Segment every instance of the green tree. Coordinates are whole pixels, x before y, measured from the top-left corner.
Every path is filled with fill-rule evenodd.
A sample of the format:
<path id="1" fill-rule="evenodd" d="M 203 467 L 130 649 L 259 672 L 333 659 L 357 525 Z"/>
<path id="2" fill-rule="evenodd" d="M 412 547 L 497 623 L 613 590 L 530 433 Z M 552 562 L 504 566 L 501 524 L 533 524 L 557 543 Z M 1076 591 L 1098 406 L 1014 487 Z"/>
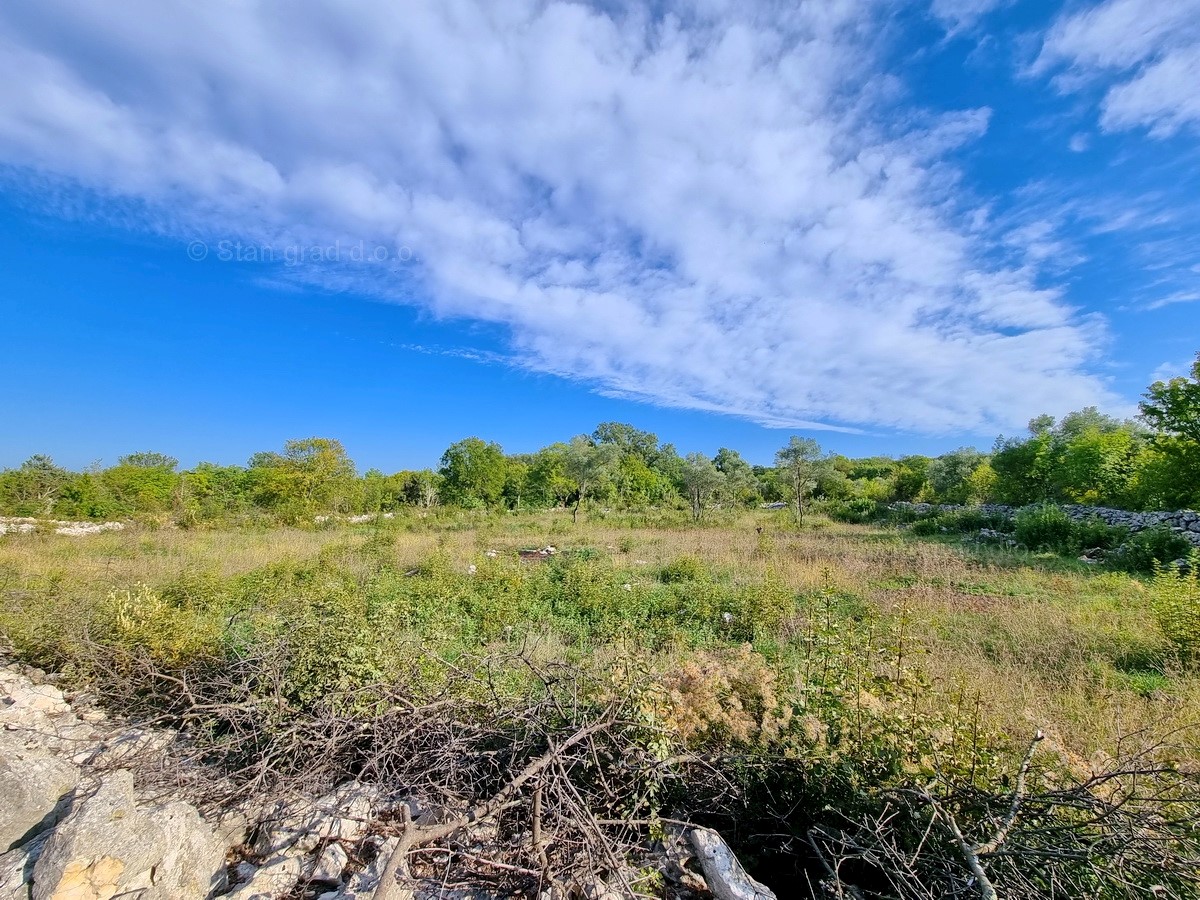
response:
<path id="1" fill-rule="evenodd" d="M 691 453 L 684 459 L 683 479 L 694 521 L 700 520 L 707 505 L 725 484 L 725 477 L 715 464 L 702 453 Z"/>
<path id="2" fill-rule="evenodd" d="M 502 497 L 507 477 L 507 465 L 502 449 L 498 443 L 488 443 L 476 437 L 470 437 L 449 446 L 441 457 L 439 470 L 442 480 L 442 496 L 448 502 L 470 507 L 475 506 L 493 507 L 499 503 Z"/>
<path id="3" fill-rule="evenodd" d="M 987 456 L 973 447 L 963 447 L 938 457 L 930 464 L 928 472 L 929 483 L 939 500 L 946 503 L 967 503 L 971 501 L 971 477 L 979 467 L 985 463 Z"/>
<path id="4" fill-rule="evenodd" d="M 398 473 L 402 480 L 402 489 L 404 502 L 425 509 L 433 508 L 439 502 L 443 480 L 439 473 L 428 469 Z"/>
<path id="5" fill-rule="evenodd" d="M 993 450 L 991 465 L 996 474 L 995 485 L 996 499 L 1019 505 L 1046 501 L 1123 506 L 1137 502 L 1137 476 L 1146 448 L 1146 435 L 1135 423 L 1114 418 L 1089 407 L 1064 416 L 1059 422 L 1046 415 L 1035 418 L 1029 425 L 1030 437 L 1023 439 L 999 439 Z"/>
<path id="6" fill-rule="evenodd" d="M 736 502 L 741 505 L 747 505 L 758 499 L 760 492 L 758 481 L 750 464 L 742 457 L 738 451 L 727 448 L 720 448 L 713 460 L 713 464 L 723 477 L 725 492 Z"/>
<path id="7" fill-rule="evenodd" d="M 529 472 L 529 464 L 523 460 L 511 457 L 506 459 L 505 478 L 502 494 L 505 503 L 511 508 L 516 510 L 521 508 L 522 498 L 526 496 Z"/>
<path id="8" fill-rule="evenodd" d="M 221 466 L 215 463 L 203 462 L 182 475 L 182 489 L 183 499 L 181 512 L 185 521 L 213 521 L 248 509 L 251 505 L 248 487 L 247 469 L 237 466 Z"/>
<path id="9" fill-rule="evenodd" d="M 1160 474 L 1157 479 L 1163 490 L 1162 500 L 1170 506 L 1200 506 L 1200 352 L 1191 368 L 1191 378 L 1179 377 L 1164 381 L 1157 381 L 1148 388 L 1140 405 L 1141 418 L 1158 433 L 1154 443 L 1159 456 L 1158 465 L 1169 473 L 1165 478 Z"/>
<path id="10" fill-rule="evenodd" d="M 349 457 L 339 440 L 327 438 L 313 437 L 304 439 L 290 440 L 285 443 L 283 458 L 295 491 L 306 508 L 310 510 L 327 510 L 348 511 L 348 502 L 356 475 L 354 463 Z"/>
<path id="11" fill-rule="evenodd" d="M 7 470 L 0 474 L 0 506 L 12 513 L 23 516 L 47 516 L 52 513 L 54 505 L 72 476 L 70 472 L 56 465 L 50 457 L 45 455 L 34 455 L 23 462 L 19 468 Z"/>
<path id="12" fill-rule="evenodd" d="M 526 480 L 526 490 L 531 504 L 542 507 L 563 506 L 569 501 L 572 492 L 573 484 L 566 474 L 566 460 L 567 445 L 559 442 L 541 449 L 531 456 L 528 462 L 529 469 Z"/>
<path id="13" fill-rule="evenodd" d="M 634 455 L 639 457 L 648 465 L 652 465 L 657 457 L 659 445 L 657 436 L 653 433 L 640 430 L 626 423 L 608 422 L 599 424 L 590 437 L 594 444 L 601 445 L 612 445 L 623 455 Z"/>
<path id="14" fill-rule="evenodd" d="M 893 471 L 892 479 L 893 483 L 890 499 L 900 501 L 915 501 L 926 487 L 928 480 L 928 471 L 932 461 L 929 457 L 918 455 L 909 455 L 898 460 Z"/>
<path id="15" fill-rule="evenodd" d="M 1043 416 L 1030 421 L 1030 438 L 998 438 L 990 462 L 996 477 L 995 491 L 998 500 L 1004 503 L 1022 505 L 1049 500 L 1053 496 L 1052 480 L 1056 463 L 1056 446 L 1053 431 L 1053 417 Z"/>
<path id="16" fill-rule="evenodd" d="M 817 486 L 821 477 L 829 467 L 829 461 L 823 457 L 819 443 L 815 439 L 793 436 L 787 445 L 776 453 L 776 466 L 780 473 L 780 481 L 787 485 L 790 498 L 795 505 L 795 512 L 798 524 L 803 524 L 807 500 L 811 493 Z"/>
<path id="17" fill-rule="evenodd" d="M 175 470 L 179 462 L 175 458 L 153 452 L 138 452 L 120 458 L 117 465 L 103 471 L 100 479 L 116 501 L 119 509 L 125 514 L 159 514 L 171 510 L 175 504 L 182 480 Z"/>
<path id="18" fill-rule="evenodd" d="M 619 449 L 612 443 L 595 443 L 588 435 L 579 435 L 572 439 L 565 451 L 563 473 L 572 485 L 574 498 L 573 521 L 577 521 L 578 512 L 585 498 L 596 491 L 599 486 L 610 476 L 619 458 Z"/>
<path id="19" fill-rule="evenodd" d="M 178 466 L 178 460 L 168 455 L 153 451 L 140 451 L 129 454 L 118 459 L 118 465 L 138 468 L 175 470 Z"/>

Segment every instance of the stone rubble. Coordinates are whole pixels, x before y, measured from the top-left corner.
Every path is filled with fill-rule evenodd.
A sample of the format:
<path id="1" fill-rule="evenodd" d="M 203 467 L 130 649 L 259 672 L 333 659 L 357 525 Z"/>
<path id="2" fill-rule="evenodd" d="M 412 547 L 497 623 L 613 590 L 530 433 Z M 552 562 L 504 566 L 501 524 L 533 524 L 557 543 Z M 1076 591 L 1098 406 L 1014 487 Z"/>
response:
<path id="1" fill-rule="evenodd" d="M 8 533 L 29 534 L 42 530 L 51 530 L 56 534 L 74 536 L 88 535 L 112 531 L 120 531 L 126 529 L 126 524 L 121 522 L 81 522 L 23 517 L 0 517 L 0 535 Z"/>

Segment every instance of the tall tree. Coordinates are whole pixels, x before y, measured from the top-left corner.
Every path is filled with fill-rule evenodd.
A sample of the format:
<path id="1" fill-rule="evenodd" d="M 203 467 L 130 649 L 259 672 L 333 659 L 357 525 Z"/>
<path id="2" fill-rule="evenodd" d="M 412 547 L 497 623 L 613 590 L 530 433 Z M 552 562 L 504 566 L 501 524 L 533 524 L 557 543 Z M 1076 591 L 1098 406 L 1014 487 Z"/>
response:
<path id="1" fill-rule="evenodd" d="M 815 439 L 793 436 L 787 445 L 776 453 L 776 466 L 781 475 L 781 481 L 787 484 L 792 499 L 795 505 L 795 512 L 798 524 L 803 524 L 807 500 L 818 481 L 828 461 L 823 458 L 820 444 Z"/>
<path id="2" fill-rule="evenodd" d="M 1156 431 L 1182 439 L 1195 445 L 1200 445 L 1200 352 L 1191 368 L 1191 377 L 1178 377 L 1165 381 L 1157 381 L 1149 387 L 1140 405 L 1141 417 Z"/>
<path id="3" fill-rule="evenodd" d="M 724 479 L 724 490 L 737 502 L 744 505 L 753 501 L 760 493 L 758 482 L 750 465 L 737 451 L 727 448 L 720 448 L 714 458 L 713 463 Z"/>
<path id="4" fill-rule="evenodd" d="M 694 521 L 699 522 L 706 507 L 725 482 L 725 477 L 712 461 L 701 453 L 692 453 L 685 458 L 683 469 L 683 481 L 690 504 Z"/>
<path id="5" fill-rule="evenodd" d="M 1200 506 L 1200 353 L 1198 353 L 1189 378 L 1181 377 L 1156 382 L 1149 387 L 1140 406 L 1142 419 L 1159 433 L 1155 441 L 1157 472 L 1154 479 L 1160 486 L 1160 503 L 1177 506 Z"/>
<path id="6" fill-rule="evenodd" d="M 166 454 L 153 451 L 139 451 L 118 458 L 118 465 L 139 468 L 159 468 L 174 471 L 179 464 L 177 459 Z"/>
<path id="7" fill-rule="evenodd" d="M 283 458 L 296 493 L 307 508 L 338 509 L 342 511 L 351 491 L 351 484 L 356 476 L 355 466 L 339 440 L 327 438 L 314 437 L 303 439 L 290 440 L 285 443 Z"/>
<path id="8" fill-rule="evenodd" d="M 588 435 L 578 435 L 570 441 L 565 450 L 563 461 L 563 473 L 573 486 L 573 493 L 575 500 L 573 511 L 573 521 L 577 521 L 577 516 L 584 499 L 603 481 L 610 476 L 619 458 L 619 450 L 614 444 L 608 443 L 597 444 Z"/>
<path id="9" fill-rule="evenodd" d="M 441 457 L 439 473 L 442 477 L 442 494 L 448 501 L 469 506 L 495 506 L 501 499 L 507 476 L 507 465 L 502 449 L 498 443 L 487 443 L 476 437 L 470 437 L 450 445 Z"/>

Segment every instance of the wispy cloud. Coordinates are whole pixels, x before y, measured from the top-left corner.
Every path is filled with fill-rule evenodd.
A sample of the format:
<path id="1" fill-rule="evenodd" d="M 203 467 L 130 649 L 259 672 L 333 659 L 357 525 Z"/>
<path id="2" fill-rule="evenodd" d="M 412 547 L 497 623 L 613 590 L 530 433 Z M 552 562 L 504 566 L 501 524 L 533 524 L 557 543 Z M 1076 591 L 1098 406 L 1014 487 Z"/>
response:
<path id="1" fill-rule="evenodd" d="M 850 1 L 782 7 L 718 0 L 649 12 L 616 4 L 617 13 L 561 2 L 344 3 L 216 0 L 202 8 L 159 0 L 48 0 L 0 7 L 0 160 L 137 206 L 144 226 L 177 235 L 228 236 L 288 247 L 344 240 L 413 248 L 418 259 L 408 265 L 310 267 L 303 274 L 453 316 L 506 326 L 518 365 L 588 381 L 609 392 L 783 426 L 893 427 L 935 432 L 994 432 L 1024 422 L 1033 411 L 1062 411 L 1112 399 L 1089 369 L 1105 334 L 1101 320 L 1079 316 L 1042 277 L 1037 262 L 1057 249 L 1048 230 L 1024 235 L 1029 251 L 1017 266 L 994 262 L 1005 237 L 958 199 L 951 151 L 987 129 L 986 109 L 941 116 L 894 105 L 897 94 L 873 55 L 882 7 Z M 961 19 L 995 4 L 955 3 Z"/>
<path id="2" fill-rule="evenodd" d="M 952 32 L 961 31 L 972 27 L 988 14 L 997 9 L 1010 4 L 1013 0 L 932 0 L 930 7 L 932 14 Z"/>
<path id="3" fill-rule="evenodd" d="M 1097 6 L 1062 16 L 1053 26 L 1033 67 L 1035 73 L 1059 70 L 1057 83 L 1064 92 L 1080 89 L 1102 78 L 1116 80 L 1105 85 L 1100 124 L 1109 131 L 1143 127 L 1156 137 L 1166 137 L 1185 127 L 1200 126 L 1200 41 L 1200 0 L 1107 0 Z"/>

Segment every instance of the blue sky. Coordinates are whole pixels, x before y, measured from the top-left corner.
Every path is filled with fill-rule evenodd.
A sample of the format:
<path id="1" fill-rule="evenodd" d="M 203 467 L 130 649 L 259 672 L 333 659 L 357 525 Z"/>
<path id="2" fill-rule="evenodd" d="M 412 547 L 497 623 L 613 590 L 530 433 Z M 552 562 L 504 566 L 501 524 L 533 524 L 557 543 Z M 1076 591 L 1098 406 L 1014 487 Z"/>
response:
<path id="1" fill-rule="evenodd" d="M 525 452 L 615 418 L 654 431 L 686 452 L 732 445 L 762 463 L 795 432 L 852 455 L 942 451 L 1018 432 L 1032 415 L 1093 406 L 1128 415 L 1151 379 L 1183 372 L 1200 346 L 1200 0 L 1123 0 L 1055 5 L 1027 0 L 626 3 L 217 1 L 203 6 L 157 1 L 47 0 L 0 6 L 0 343 L 6 368 L 0 399 L 0 466 L 42 451 L 73 467 L 143 448 L 229 463 L 309 434 L 340 437 L 362 469 L 431 466 L 447 443 L 473 433 Z"/>

